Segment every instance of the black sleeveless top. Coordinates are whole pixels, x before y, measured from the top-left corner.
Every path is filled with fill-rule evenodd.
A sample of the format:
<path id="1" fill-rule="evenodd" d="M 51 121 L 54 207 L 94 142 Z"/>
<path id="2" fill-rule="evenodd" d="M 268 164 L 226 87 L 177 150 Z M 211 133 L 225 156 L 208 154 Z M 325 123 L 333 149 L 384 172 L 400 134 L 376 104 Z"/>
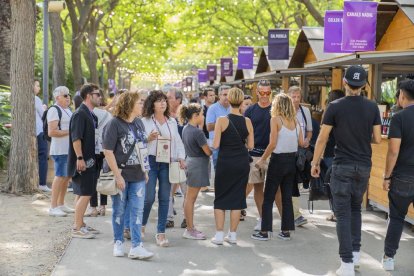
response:
<path id="1" fill-rule="evenodd" d="M 230 114 L 226 117 L 229 119 L 229 124 L 225 131 L 222 134 L 220 144 L 220 151 L 234 151 L 247 150 L 246 145 L 245 147 L 245 142 L 249 134 L 246 124 L 246 120 L 243 116 L 239 115 Z"/>

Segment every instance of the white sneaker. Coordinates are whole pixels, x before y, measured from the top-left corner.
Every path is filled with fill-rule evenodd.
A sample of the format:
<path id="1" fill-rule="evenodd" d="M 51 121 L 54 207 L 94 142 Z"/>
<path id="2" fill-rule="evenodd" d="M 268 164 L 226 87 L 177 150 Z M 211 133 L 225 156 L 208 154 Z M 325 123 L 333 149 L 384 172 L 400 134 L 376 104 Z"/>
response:
<path id="1" fill-rule="evenodd" d="M 235 232 L 229 232 L 224 239 L 224 241 L 225 241 L 231 244 L 237 244 L 237 233 Z"/>
<path id="2" fill-rule="evenodd" d="M 66 213 L 74 213 L 75 211 L 74 209 L 70 208 L 65 205 L 62 205 L 57 207 L 58 208 L 62 211 Z"/>
<path id="3" fill-rule="evenodd" d="M 340 267 L 336 272 L 337 275 L 340 276 L 355 276 L 354 265 L 353 263 L 345 263 L 342 261 L 341 260 L 341 265 Z"/>
<path id="4" fill-rule="evenodd" d="M 64 217 L 68 215 L 64 212 L 58 207 L 54 208 L 50 208 L 49 211 L 49 216 L 58 217 Z"/>
<path id="5" fill-rule="evenodd" d="M 353 252 L 353 258 L 354 270 L 358 270 L 360 267 L 360 252 Z"/>
<path id="6" fill-rule="evenodd" d="M 388 256 L 386 259 L 384 255 L 381 262 L 384 270 L 389 271 L 394 271 L 394 267 L 395 261 L 394 263 L 394 258 L 389 258 Z"/>
<path id="7" fill-rule="evenodd" d="M 38 189 L 39 187 L 39 191 L 40 190 L 44 192 L 51 192 L 52 190 L 46 185 L 39 185 Z"/>
<path id="8" fill-rule="evenodd" d="M 128 255 L 129 258 L 134 259 L 149 259 L 154 256 L 154 253 L 150 252 L 144 248 L 142 243 L 139 244 L 139 245 L 135 247 L 130 249 L 130 251 Z"/>
<path id="9" fill-rule="evenodd" d="M 255 227 L 254 226 L 254 231 L 261 231 L 261 224 L 262 220 L 260 217 L 257 221 L 257 223 Z"/>
<path id="10" fill-rule="evenodd" d="M 215 236 L 211 239 L 211 242 L 214 244 L 219 245 L 223 245 L 223 237 L 224 235 L 222 231 L 218 231 L 220 232 L 216 232 Z"/>
<path id="11" fill-rule="evenodd" d="M 114 244 L 113 252 L 113 256 L 118 257 L 123 257 L 125 255 L 124 244 L 122 241 L 117 240 Z"/>

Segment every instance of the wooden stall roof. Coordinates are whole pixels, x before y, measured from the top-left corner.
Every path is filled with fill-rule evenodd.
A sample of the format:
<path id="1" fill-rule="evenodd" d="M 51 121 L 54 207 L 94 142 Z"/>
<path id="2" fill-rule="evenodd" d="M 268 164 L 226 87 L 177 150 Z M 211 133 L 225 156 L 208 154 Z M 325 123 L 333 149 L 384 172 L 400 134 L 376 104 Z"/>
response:
<path id="1" fill-rule="evenodd" d="M 324 53 L 323 49 L 324 47 L 324 27 L 303 27 L 300 33 L 297 41 L 296 46 L 289 64 L 288 68 L 303 68 L 305 63 L 306 63 L 307 59 L 314 61 L 324 60 L 339 56 L 341 54 L 329 53 Z M 309 59 L 309 55 L 312 56 L 313 54 L 313 58 Z"/>
<path id="2" fill-rule="evenodd" d="M 253 64 L 253 69 L 236 69 L 235 78 L 234 76 L 234 81 L 241 80 L 247 80 L 252 79 L 254 78 L 258 63 L 259 59 L 258 57 L 254 57 Z M 237 68 L 237 66 L 234 67 Z"/>
<path id="3" fill-rule="evenodd" d="M 287 60 L 269 60 L 268 57 L 268 46 L 263 46 L 259 59 L 256 72 L 256 75 L 262 73 L 273 71 L 280 69 L 287 69 L 288 67 L 295 48 L 290 46 L 289 51 L 289 59 Z"/>
<path id="4" fill-rule="evenodd" d="M 380 6 L 389 3 L 387 4 L 392 3 L 398 4 L 399 7 L 406 15 L 411 21 L 414 25 L 414 1 L 412 0 L 381 0 Z"/>
<path id="5" fill-rule="evenodd" d="M 234 81 L 235 79 L 237 69 L 237 65 L 236 63 L 233 67 L 233 75 L 231 76 L 221 76 L 220 79 L 220 83 L 225 83 Z"/>

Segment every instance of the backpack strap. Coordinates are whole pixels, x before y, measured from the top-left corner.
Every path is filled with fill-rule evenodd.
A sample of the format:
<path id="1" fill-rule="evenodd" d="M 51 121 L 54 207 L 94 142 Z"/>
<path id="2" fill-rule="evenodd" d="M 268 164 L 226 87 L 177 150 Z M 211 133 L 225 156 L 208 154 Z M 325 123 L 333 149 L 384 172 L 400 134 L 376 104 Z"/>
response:
<path id="1" fill-rule="evenodd" d="M 300 105 L 299 105 L 301 112 L 305 122 L 305 131 L 307 131 L 307 126 L 308 124 L 307 119 L 304 112 L 303 107 Z"/>
<path id="2" fill-rule="evenodd" d="M 53 105 L 49 108 L 54 107 L 57 109 L 59 119 L 58 122 L 58 129 L 61 130 L 61 124 L 62 114 L 62 110 L 57 105 Z"/>

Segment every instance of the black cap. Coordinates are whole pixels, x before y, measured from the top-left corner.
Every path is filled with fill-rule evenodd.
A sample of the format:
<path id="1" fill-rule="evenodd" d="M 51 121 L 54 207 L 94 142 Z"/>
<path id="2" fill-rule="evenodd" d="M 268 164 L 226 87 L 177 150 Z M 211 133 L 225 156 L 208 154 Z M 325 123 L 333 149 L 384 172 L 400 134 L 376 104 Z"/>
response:
<path id="1" fill-rule="evenodd" d="M 349 67 L 346 71 L 344 78 L 346 82 L 350 85 L 354 87 L 362 87 L 366 84 L 367 80 L 367 74 L 365 70 L 362 66 L 354 66 L 356 65 Z"/>

